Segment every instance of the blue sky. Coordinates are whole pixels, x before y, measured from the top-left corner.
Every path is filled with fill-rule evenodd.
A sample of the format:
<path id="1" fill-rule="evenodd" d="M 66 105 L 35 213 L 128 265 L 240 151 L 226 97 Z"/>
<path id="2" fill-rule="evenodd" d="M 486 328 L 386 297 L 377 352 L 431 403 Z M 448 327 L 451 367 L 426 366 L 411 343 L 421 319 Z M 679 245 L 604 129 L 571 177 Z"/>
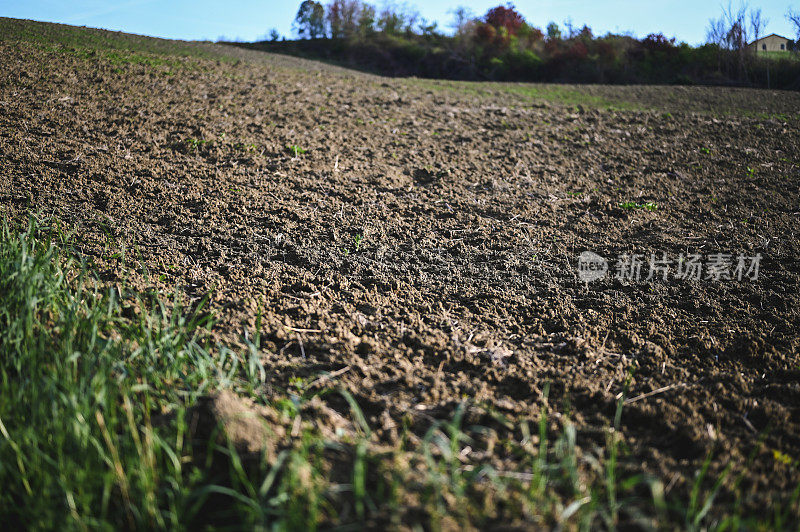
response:
<path id="1" fill-rule="evenodd" d="M 0 16 L 30 19 L 102 28 L 167 38 L 215 40 L 221 36 L 250 40 L 263 38 L 274 27 L 283 35 L 291 36 L 291 24 L 301 0 L 251 0 L 223 2 L 204 0 L 1 0 Z M 663 0 L 659 2 L 644 0 L 521 0 L 514 3 L 530 23 L 543 28 L 551 20 L 563 25 L 563 21 L 570 19 L 577 25 L 588 24 L 598 34 L 609 32 L 630 32 L 640 37 L 657 31 L 692 44 L 703 43 L 709 18 L 718 16 L 723 2 L 727 5 L 727 0 Z M 451 9 L 460 5 L 467 7 L 478 16 L 506 0 L 473 1 L 455 0 L 413 0 L 408 2 L 426 19 L 439 21 L 440 26 L 447 26 L 452 19 Z M 792 29 L 784 17 L 788 7 L 800 8 L 799 0 L 763 0 L 750 2 L 755 7 L 760 7 L 769 21 L 767 32 L 794 38 Z M 380 6 L 384 0 L 377 0 L 372 4 Z"/>

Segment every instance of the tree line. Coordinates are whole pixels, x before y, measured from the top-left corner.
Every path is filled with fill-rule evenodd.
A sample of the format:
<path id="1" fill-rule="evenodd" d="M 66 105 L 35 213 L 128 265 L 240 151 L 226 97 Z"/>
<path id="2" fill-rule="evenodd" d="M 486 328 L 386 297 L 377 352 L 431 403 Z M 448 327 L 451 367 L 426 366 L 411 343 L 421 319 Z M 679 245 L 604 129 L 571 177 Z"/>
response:
<path id="1" fill-rule="evenodd" d="M 551 21 L 543 30 L 533 25 L 511 4 L 498 6 L 477 17 L 465 8 L 456 8 L 451 32 L 445 34 L 435 22 L 428 21 L 407 5 L 386 4 L 381 9 L 360 0 L 332 0 L 325 5 L 313 0 L 304 0 L 298 10 L 293 27 L 300 40 L 257 44 L 261 48 L 337 62 L 388 75 L 411 75 L 436 78 L 617 83 L 686 83 L 760 85 L 776 88 L 800 89 L 800 62 L 788 54 L 783 58 L 760 58 L 747 43 L 764 36 L 767 22 L 759 9 L 723 9 L 720 17 L 709 22 L 707 43 L 694 48 L 658 33 L 640 39 L 624 34 L 595 35 L 587 25 L 577 26 L 568 21 L 561 26 Z M 790 10 L 786 17 L 794 24 L 800 41 L 800 15 Z"/>

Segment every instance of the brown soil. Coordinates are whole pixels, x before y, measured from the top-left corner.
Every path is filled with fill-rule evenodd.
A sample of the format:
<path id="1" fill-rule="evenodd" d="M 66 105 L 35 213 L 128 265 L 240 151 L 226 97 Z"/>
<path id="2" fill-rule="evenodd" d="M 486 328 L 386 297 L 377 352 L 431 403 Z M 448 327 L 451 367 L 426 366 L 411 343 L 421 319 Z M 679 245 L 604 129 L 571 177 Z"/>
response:
<path id="1" fill-rule="evenodd" d="M 342 386 L 355 396 L 381 441 L 392 441 L 402 418 L 422 428 L 432 419 L 449 417 L 457 403 L 468 397 L 512 419 L 535 418 L 548 382 L 553 412 L 569 413 L 586 444 L 601 443 L 629 374 L 628 398 L 648 395 L 626 404 L 621 421 L 631 460 L 678 490 L 686 490 L 709 450 L 747 471 L 745 498 L 751 506 L 797 487 L 800 453 L 799 216 L 800 95 L 787 93 L 709 88 L 593 88 L 582 91 L 588 102 L 565 105 L 558 97 L 537 99 L 516 90 L 518 86 L 461 84 L 385 79 L 303 61 L 238 50 L 239 63 L 183 58 L 180 65 L 112 64 L 26 44 L 0 43 L 0 206 L 15 217 L 31 210 L 67 221 L 98 269 L 112 282 L 124 268 L 105 246 L 141 260 L 152 276 L 145 284 L 165 290 L 178 284 L 195 300 L 213 288 L 213 304 L 221 310 L 218 337 L 235 342 L 263 311 L 265 360 L 269 371 L 265 400 L 284 395 L 298 376 L 315 386 Z M 612 259 L 622 252 L 763 254 L 759 280 L 622 282 L 611 277 L 585 286 L 576 276 L 576 257 L 587 249 Z M 657 211 L 620 209 L 624 201 L 657 203 Z M 610 108 L 597 100 L 634 102 L 627 111 Z M 765 440 L 752 465 L 744 466 L 762 434 Z M 323 372 L 338 371 L 332 379 L 313 382 Z M 346 405 L 331 399 L 330 408 L 345 413 Z M 295 157 L 288 144 L 308 151 Z"/>

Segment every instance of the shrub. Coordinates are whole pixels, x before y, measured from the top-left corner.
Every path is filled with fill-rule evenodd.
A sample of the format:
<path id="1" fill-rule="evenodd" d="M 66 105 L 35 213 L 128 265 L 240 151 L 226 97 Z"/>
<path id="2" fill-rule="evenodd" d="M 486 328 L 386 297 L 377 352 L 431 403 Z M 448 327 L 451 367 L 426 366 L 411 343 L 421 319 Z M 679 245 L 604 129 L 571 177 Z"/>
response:
<path id="1" fill-rule="evenodd" d="M 648 51 L 652 53 L 657 52 L 670 52 L 675 50 L 675 43 L 676 39 L 674 37 L 670 39 L 666 38 L 661 32 L 657 34 L 649 34 L 646 38 L 641 41 L 642 46 Z"/>
<path id="2" fill-rule="evenodd" d="M 527 49 L 523 50 L 511 50 L 505 54 L 505 62 L 508 66 L 507 73 L 516 78 L 528 80 L 538 79 L 542 62 L 541 58 L 532 51 Z"/>

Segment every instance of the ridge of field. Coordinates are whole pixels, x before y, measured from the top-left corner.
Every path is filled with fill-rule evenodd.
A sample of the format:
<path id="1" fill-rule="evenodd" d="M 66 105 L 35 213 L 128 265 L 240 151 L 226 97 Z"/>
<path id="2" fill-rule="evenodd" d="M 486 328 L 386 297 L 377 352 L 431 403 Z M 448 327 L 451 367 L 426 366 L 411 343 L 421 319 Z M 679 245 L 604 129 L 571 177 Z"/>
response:
<path id="1" fill-rule="evenodd" d="M 650 109 L 677 112 L 699 112 L 715 114 L 741 114 L 766 118 L 771 117 L 797 119 L 796 108 L 800 97 L 794 91 L 774 91 L 754 89 L 635 85 L 631 86 L 480 82 L 471 82 L 406 78 L 410 84 L 430 90 L 448 90 L 463 94 L 474 94 L 489 97 L 510 97 L 518 106 L 530 102 L 548 102 L 556 104 L 625 109 Z M 92 28 L 6 18 L 0 16 L 0 41 L 19 41 L 32 43 L 53 51 L 84 56 L 92 51 L 99 52 L 112 63 L 142 62 L 150 64 L 178 64 L 173 57 L 205 59 L 229 62 L 245 61 L 258 62 L 266 61 L 274 65 L 332 72 L 377 79 L 383 78 L 327 63 L 246 49 L 238 46 L 200 41 L 178 41 Z"/>

